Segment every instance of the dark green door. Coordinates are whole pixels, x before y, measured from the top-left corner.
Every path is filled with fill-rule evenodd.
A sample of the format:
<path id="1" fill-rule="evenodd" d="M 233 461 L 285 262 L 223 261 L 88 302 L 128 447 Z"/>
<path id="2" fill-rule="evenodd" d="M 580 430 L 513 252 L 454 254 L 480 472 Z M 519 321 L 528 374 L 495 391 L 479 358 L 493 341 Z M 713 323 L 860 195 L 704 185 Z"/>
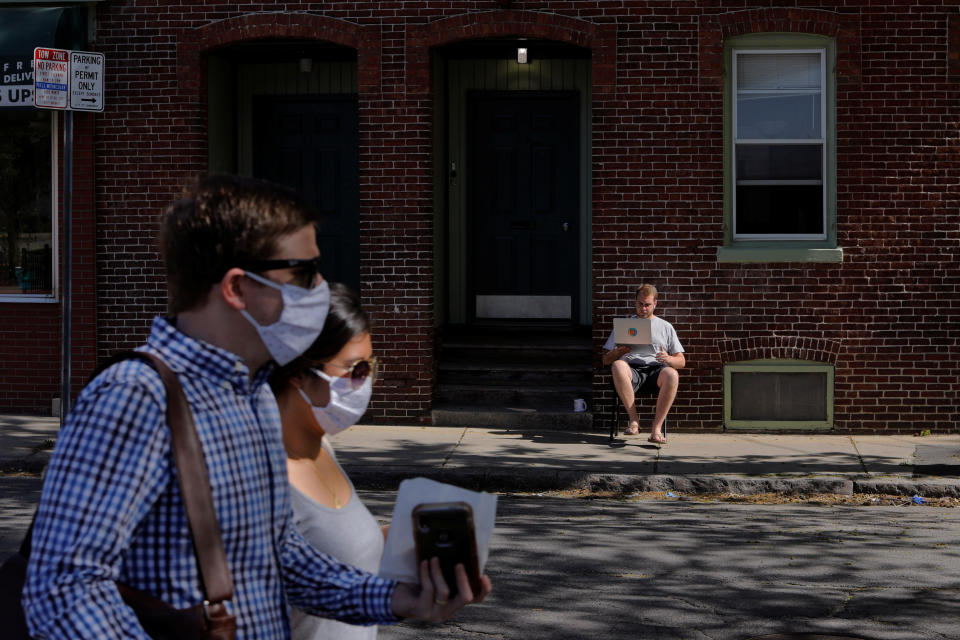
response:
<path id="1" fill-rule="evenodd" d="M 572 92 L 476 92 L 469 95 L 468 204 L 470 247 L 468 282 L 472 290 L 469 305 L 472 317 L 577 317 L 579 226 L 579 140 L 578 95 Z"/>
<path id="2" fill-rule="evenodd" d="M 254 166 L 254 176 L 289 186 L 299 193 L 319 211 L 323 219 L 318 237 L 318 244 L 323 257 L 323 274 L 326 279 L 346 283 L 358 291 L 360 286 L 359 259 L 359 195 L 357 121 L 357 101 L 355 96 L 258 96 L 254 98 Z"/>

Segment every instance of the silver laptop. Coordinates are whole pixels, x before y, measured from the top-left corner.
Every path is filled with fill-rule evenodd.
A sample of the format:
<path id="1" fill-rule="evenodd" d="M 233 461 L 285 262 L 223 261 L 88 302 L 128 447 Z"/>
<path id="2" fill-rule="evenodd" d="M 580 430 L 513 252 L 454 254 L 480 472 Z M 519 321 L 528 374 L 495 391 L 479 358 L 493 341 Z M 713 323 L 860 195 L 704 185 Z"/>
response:
<path id="1" fill-rule="evenodd" d="M 651 325 L 652 323 L 650 319 L 631 318 L 614 318 L 614 342 L 618 345 L 648 345 L 652 343 L 651 332 Z"/>

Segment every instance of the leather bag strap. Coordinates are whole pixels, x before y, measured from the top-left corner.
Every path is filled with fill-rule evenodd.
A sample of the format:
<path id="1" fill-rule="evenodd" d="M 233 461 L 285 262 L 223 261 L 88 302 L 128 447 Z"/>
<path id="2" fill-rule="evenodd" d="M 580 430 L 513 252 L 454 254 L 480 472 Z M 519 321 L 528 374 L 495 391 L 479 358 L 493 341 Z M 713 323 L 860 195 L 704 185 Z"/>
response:
<path id="1" fill-rule="evenodd" d="M 201 580 L 201 585 L 208 603 L 215 604 L 232 599 L 234 591 L 214 507 L 204 455 L 190 408 L 176 374 L 158 356 L 142 351 L 126 351 L 115 355 L 100 367 L 100 371 L 117 362 L 129 359 L 140 359 L 157 371 L 166 389 L 167 401 L 167 419 L 171 433 L 171 443 L 180 486 Z"/>

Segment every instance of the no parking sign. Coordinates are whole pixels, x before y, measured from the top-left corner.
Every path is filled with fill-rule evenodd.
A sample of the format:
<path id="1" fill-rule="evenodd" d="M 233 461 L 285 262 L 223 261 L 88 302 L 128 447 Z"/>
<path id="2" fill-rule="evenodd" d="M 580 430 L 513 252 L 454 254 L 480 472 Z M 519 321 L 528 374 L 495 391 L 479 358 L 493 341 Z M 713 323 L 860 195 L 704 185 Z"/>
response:
<path id="1" fill-rule="evenodd" d="M 37 47 L 34 52 L 34 105 L 39 108 L 66 109 L 68 101 L 69 63 L 69 51 L 64 50 Z"/>

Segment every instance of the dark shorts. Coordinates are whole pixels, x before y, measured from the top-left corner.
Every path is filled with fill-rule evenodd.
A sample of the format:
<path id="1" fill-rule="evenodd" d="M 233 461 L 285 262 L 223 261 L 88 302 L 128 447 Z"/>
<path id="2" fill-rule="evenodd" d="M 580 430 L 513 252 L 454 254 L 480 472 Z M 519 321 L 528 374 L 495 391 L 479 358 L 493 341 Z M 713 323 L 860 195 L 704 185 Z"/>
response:
<path id="1" fill-rule="evenodd" d="M 631 368 L 633 389 L 635 393 L 657 394 L 659 390 L 657 383 L 659 374 L 665 365 L 657 364 L 628 363 Z"/>

